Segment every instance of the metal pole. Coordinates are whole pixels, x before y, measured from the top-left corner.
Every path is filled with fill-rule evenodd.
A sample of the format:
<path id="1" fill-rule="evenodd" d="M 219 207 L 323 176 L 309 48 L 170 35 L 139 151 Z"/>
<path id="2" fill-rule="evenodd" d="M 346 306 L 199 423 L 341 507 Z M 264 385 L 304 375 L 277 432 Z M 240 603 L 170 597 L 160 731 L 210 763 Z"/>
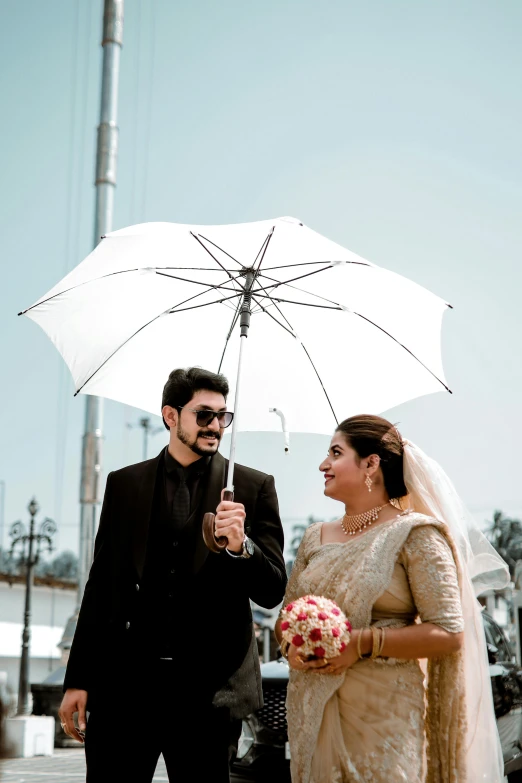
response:
<path id="1" fill-rule="evenodd" d="M 100 121 L 98 128 L 96 166 L 96 193 L 94 239 L 94 247 L 112 228 L 118 142 L 117 113 L 119 71 L 122 42 L 124 1 L 120 0 L 104 0 L 103 39 L 102 40 L 103 55 Z M 80 543 L 78 583 L 78 608 L 81 602 L 92 559 L 97 518 L 97 508 L 100 502 L 101 450 L 103 411 L 101 398 L 89 395 L 86 401 L 84 434 L 83 438 L 80 499 L 81 508 L 80 527 Z"/>
<path id="2" fill-rule="evenodd" d="M 26 573 L 26 585 L 24 615 L 24 622 L 22 638 L 22 647 L 20 667 L 17 715 L 29 715 L 31 711 L 29 707 L 29 666 L 30 640 L 31 634 L 30 630 L 32 589 L 34 580 L 34 567 L 35 563 L 34 552 L 34 519 L 38 509 L 37 504 L 32 500 L 29 506 L 30 518 L 30 524 L 28 541 L 29 546 Z"/>
<path id="3" fill-rule="evenodd" d="M 4 539 L 4 526 L 5 504 L 5 480 L 0 480 L 1 495 L 0 512 L 0 548 L 2 551 L 2 555 L 3 557 Z"/>
<path id="4" fill-rule="evenodd" d="M 265 625 L 263 629 L 263 663 L 266 663 L 270 661 L 271 632 L 271 628 L 269 626 Z"/>
<path id="5" fill-rule="evenodd" d="M 248 331 L 250 326 L 251 306 L 251 292 L 255 277 L 254 270 L 247 270 L 245 277 L 245 292 L 243 296 L 243 301 L 240 319 L 240 345 L 234 404 L 234 416 L 232 428 L 226 492 L 234 492 L 234 477 L 236 445 L 237 432 L 240 383 L 242 371 L 243 351 L 244 343 L 248 335 Z"/>
<path id="6" fill-rule="evenodd" d="M 143 460 L 146 461 L 148 452 L 148 439 L 150 428 L 150 418 L 143 418 L 139 421 L 143 429 Z"/>

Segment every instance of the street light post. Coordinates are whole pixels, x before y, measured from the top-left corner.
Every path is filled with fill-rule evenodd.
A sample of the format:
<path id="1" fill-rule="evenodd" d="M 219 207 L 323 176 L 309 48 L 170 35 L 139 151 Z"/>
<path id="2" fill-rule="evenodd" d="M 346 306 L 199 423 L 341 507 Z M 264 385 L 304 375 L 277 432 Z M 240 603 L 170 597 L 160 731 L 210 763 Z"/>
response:
<path id="1" fill-rule="evenodd" d="M 138 424 L 134 425 L 129 423 L 126 426 L 130 429 L 137 427 L 141 427 L 143 430 L 143 460 L 146 461 L 148 454 L 148 442 L 149 436 L 153 436 L 164 430 L 163 426 L 155 428 L 152 427 L 151 420 L 149 417 L 144 417 L 139 420 Z"/>
<path id="2" fill-rule="evenodd" d="M 30 715 L 29 700 L 29 669 L 30 653 L 32 588 L 34 581 L 34 568 L 39 559 L 42 545 L 46 544 L 48 551 L 52 552 L 52 537 L 56 531 L 56 526 L 53 520 L 47 518 L 41 523 L 39 532 L 35 534 L 35 517 L 40 509 L 34 497 L 28 505 L 30 520 L 28 533 L 22 522 L 18 521 L 11 526 L 10 533 L 11 539 L 10 558 L 12 558 L 16 547 L 21 544 L 22 556 L 26 569 L 26 585 L 23 629 L 19 684 L 17 715 L 21 716 Z M 26 547 L 29 549 L 26 557 Z"/>

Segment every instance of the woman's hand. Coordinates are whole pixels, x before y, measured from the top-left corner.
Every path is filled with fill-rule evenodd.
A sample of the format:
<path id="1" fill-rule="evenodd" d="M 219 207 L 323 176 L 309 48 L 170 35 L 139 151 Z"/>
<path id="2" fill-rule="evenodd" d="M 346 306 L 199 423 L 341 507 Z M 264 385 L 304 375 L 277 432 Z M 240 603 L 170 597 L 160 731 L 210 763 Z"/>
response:
<path id="1" fill-rule="evenodd" d="M 299 649 L 291 644 L 288 650 L 288 661 L 291 668 L 297 671 L 312 671 L 321 674 L 331 674 L 338 675 L 343 673 L 349 668 L 358 660 L 357 641 L 355 634 L 353 634 L 351 640 L 341 654 L 331 659 L 315 659 L 307 661 L 300 656 Z"/>

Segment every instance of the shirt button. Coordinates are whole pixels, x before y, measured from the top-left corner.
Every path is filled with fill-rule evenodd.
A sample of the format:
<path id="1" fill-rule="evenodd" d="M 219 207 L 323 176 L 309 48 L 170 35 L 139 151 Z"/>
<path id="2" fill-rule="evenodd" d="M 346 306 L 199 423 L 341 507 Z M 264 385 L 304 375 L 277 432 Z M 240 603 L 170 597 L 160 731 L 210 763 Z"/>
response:
<path id="1" fill-rule="evenodd" d="M 130 628 L 130 623 L 131 622 L 127 621 L 125 626 L 127 630 Z"/>

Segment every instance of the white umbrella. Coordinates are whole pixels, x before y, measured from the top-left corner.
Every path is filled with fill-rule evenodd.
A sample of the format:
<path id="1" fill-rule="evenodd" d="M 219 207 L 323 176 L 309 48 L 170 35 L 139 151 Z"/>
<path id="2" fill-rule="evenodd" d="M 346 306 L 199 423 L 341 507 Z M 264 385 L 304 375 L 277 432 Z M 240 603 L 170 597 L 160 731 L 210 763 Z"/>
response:
<path id="1" fill-rule="evenodd" d="M 236 402 L 228 489 L 232 489 L 235 430 L 280 430 L 284 418 L 289 432 L 330 433 L 341 418 L 361 412 L 379 413 L 415 397 L 446 389 L 440 346 L 442 316 L 449 304 L 416 283 L 371 263 L 291 218 L 231 225 L 201 226 L 165 223 L 140 224 L 107 235 L 91 254 L 24 314 L 39 324 L 56 346 L 72 373 L 77 392 L 110 398 L 156 414 L 160 412 L 162 388 L 171 369 L 195 364 L 227 375 L 235 392 L 241 375 L 241 408 Z M 239 355 L 246 340 L 235 339 L 239 331 L 250 339 L 240 363 Z"/>

